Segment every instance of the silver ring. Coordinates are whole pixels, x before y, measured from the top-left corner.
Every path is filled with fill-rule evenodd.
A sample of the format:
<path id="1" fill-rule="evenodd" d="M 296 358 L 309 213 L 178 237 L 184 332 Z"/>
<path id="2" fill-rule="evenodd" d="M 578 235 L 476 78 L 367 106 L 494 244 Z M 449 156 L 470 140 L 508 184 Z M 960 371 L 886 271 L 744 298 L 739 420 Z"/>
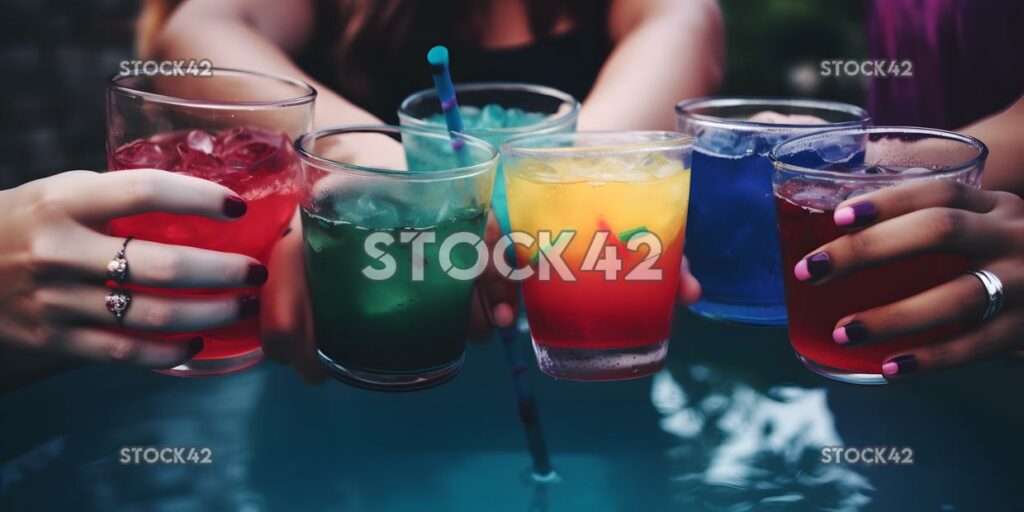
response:
<path id="1" fill-rule="evenodd" d="M 105 303 L 106 307 L 114 317 L 117 325 L 123 327 L 124 318 L 131 304 L 131 292 L 126 289 L 117 289 L 111 291 L 105 298 Z"/>
<path id="2" fill-rule="evenodd" d="M 987 320 L 999 312 L 1003 304 L 1004 295 L 1003 288 L 1003 284 L 997 276 L 991 272 L 986 270 L 980 270 L 967 272 L 977 277 L 982 283 L 985 289 L 987 296 L 987 301 L 986 308 L 982 316 L 982 320 Z"/>
<path id="3" fill-rule="evenodd" d="M 128 263 L 126 259 L 126 249 L 129 243 L 133 238 L 128 236 L 124 241 L 121 249 L 116 254 L 112 260 L 107 264 L 107 276 L 119 284 L 123 284 L 127 281 L 129 269 Z"/>

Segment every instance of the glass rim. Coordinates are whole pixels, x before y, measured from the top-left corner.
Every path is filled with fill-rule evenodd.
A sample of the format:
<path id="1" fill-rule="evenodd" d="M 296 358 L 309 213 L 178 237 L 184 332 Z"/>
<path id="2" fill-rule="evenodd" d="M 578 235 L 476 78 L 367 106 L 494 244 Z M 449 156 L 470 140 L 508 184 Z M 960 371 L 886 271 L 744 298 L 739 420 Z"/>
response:
<path id="1" fill-rule="evenodd" d="M 530 133 L 511 138 L 500 146 L 502 154 L 527 155 L 537 156 L 541 155 L 564 156 L 593 156 L 641 153 L 692 148 L 694 143 L 693 137 L 679 132 L 652 130 L 614 130 L 610 131 L 582 131 L 567 133 Z M 588 146 L 557 147 L 553 146 L 528 146 L 516 145 L 536 139 L 542 140 L 573 141 L 589 138 L 609 138 L 611 137 L 638 137 L 637 142 L 617 142 L 613 144 L 599 144 Z M 659 139 L 642 139 L 643 136 L 662 137 Z"/>
<path id="2" fill-rule="evenodd" d="M 777 131 L 804 130 L 817 128 L 832 129 L 861 126 L 872 121 L 870 114 L 863 108 L 853 104 L 836 101 L 806 98 L 736 96 L 726 96 L 722 97 L 701 97 L 681 101 L 674 106 L 677 117 L 686 117 L 701 125 L 742 130 Z M 732 119 L 697 113 L 690 110 L 699 107 L 736 107 L 753 105 L 797 107 L 842 113 L 860 117 L 849 121 L 830 122 L 825 124 L 771 123 Z"/>
<path id="3" fill-rule="evenodd" d="M 295 140 L 293 146 L 301 160 L 316 164 L 319 169 L 335 174 L 352 174 L 385 177 L 409 180 L 421 180 L 436 181 L 447 179 L 470 177 L 486 172 L 488 168 L 496 168 L 500 157 L 497 148 L 481 139 L 461 133 L 454 134 L 466 142 L 489 152 L 490 156 L 484 161 L 466 166 L 461 166 L 441 171 L 423 171 L 392 169 L 380 167 L 370 167 L 340 161 L 318 155 L 307 149 L 307 144 L 321 139 L 340 135 L 360 133 L 393 134 L 412 133 L 417 135 L 450 141 L 449 132 L 440 132 L 413 127 L 406 127 L 390 125 L 371 125 L 343 125 L 320 128 L 303 134 Z"/>
<path id="4" fill-rule="evenodd" d="M 581 106 L 580 102 L 573 96 L 555 88 L 536 84 L 517 82 L 470 82 L 455 85 L 456 97 L 461 92 L 474 92 L 485 90 L 518 91 L 553 97 L 571 105 L 571 109 L 567 112 L 557 116 L 553 116 L 541 122 L 525 126 L 502 128 L 472 128 L 468 130 L 476 134 L 495 135 L 503 135 L 525 133 L 530 133 L 554 130 L 577 119 Z M 411 104 L 426 97 L 438 95 L 434 88 L 426 88 L 407 96 L 400 104 L 397 113 L 400 119 L 407 121 L 410 126 L 429 129 L 447 129 L 444 125 L 428 122 L 408 111 Z"/>
<path id="5" fill-rule="evenodd" d="M 313 86 L 299 79 L 256 71 L 234 68 L 212 67 L 213 76 L 209 77 L 191 76 L 197 79 L 215 79 L 218 73 L 229 75 L 253 77 L 277 82 L 293 86 L 306 92 L 293 97 L 277 100 L 245 101 L 192 99 L 157 93 L 121 84 L 122 80 L 145 78 L 153 78 L 143 75 L 129 75 L 115 74 L 109 77 L 107 84 L 108 91 L 135 96 L 154 103 L 197 108 L 220 109 L 245 108 L 250 110 L 279 108 L 300 105 L 313 102 L 319 93 Z"/>
<path id="6" fill-rule="evenodd" d="M 792 138 L 773 147 L 768 156 L 775 171 L 786 171 L 816 177 L 838 178 L 847 181 L 897 181 L 946 176 L 973 168 L 985 161 L 988 155 L 988 148 L 983 142 L 974 137 L 946 130 L 908 126 L 873 126 L 869 127 L 833 129 L 815 132 Z M 965 144 L 977 150 L 978 154 L 968 160 L 945 169 L 931 169 L 935 171 L 924 175 L 905 176 L 900 174 L 886 175 L 856 175 L 843 172 L 808 168 L 786 163 L 780 160 L 779 150 L 791 145 L 807 144 L 816 140 L 847 135 L 859 135 L 885 134 L 916 134 Z"/>

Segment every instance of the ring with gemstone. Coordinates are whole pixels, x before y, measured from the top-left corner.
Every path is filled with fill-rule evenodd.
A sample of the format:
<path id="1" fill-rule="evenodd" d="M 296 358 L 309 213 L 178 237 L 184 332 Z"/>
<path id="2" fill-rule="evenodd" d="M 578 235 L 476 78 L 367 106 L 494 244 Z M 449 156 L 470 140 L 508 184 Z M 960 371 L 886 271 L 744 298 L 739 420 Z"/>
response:
<path id="1" fill-rule="evenodd" d="M 131 294 L 129 290 L 125 289 L 112 290 L 105 298 L 105 303 L 106 307 L 114 317 L 117 325 L 123 327 L 124 318 L 131 304 Z"/>
<path id="2" fill-rule="evenodd" d="M 107 266 L 107 276 L 119 284 L 124 284 L 128 278 L 129 266 L 126 257 L 126 248 L 133 237 L 127 237 L 124 241 L 121 248 Z"/>

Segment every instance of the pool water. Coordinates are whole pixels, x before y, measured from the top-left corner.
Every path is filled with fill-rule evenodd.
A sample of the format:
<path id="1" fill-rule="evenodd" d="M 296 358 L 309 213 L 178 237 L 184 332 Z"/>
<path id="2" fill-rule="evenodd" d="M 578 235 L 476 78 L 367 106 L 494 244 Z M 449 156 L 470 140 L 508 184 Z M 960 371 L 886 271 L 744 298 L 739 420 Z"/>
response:
<path id="1" fill-rule="evenodd" d="M 499 344 L 470 346 L 462 373 L 449 383 L 427 391 L 387 395 L 328 382 L 317 388 L 306 387 L 287 369 L 268 363 L 248 372 L 216 379 L 178 379 L 129 368 L 91 367 L 55 377 L 0 398 L 0 511 L 70 510 L 414 511 L 901 510 L 1010 510 L 1017 506 L 1024 412 L 1017 395 L 1024 381 L 1021 362 L 999 360 L 885 387 L 858 387 L 825 380 L 804 370 L 794 358 L 783 330 L 718 325 L 679 311 L 666 369 L 652 378 L 613 383 L 577 383 L 552 380 L 539 374 L 531 360 L 530 374 L 559 482 L 537 483 L 531 478 L 511 382 Z M 907 446 L 914 450 L 914 465 L 822 464 L 821 446 Z M 126 465 L 118 463 L 120 447 L 209 447 L 213 463 L 201 465 Z"/>

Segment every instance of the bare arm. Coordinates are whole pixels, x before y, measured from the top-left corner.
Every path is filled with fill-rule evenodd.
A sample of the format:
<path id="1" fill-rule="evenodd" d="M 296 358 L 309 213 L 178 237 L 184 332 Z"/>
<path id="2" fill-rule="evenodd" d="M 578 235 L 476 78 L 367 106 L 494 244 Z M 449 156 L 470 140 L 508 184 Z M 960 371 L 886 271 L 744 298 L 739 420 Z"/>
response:
<path id="1" fill-rule="evenodd" d="M 1024 140 L 1020 134 L 1024 129 L 1024 95 L 1006 109 L 963 128 L 962 132 L 980 139 L 987 145 L 990 151 L 982 178 L 985 189 L 1011 191 L 1024 198 Z"/>
<path id="2" fill-rule="evenodd" d="M 316 102 L 315 123 L 317 127 L 336 124 L 380 123 L 374 116 L 357 107 L 306 74 L 293 62 L 289 54 L 297 52 L 308 42 L 312 29 L 314 15 L 311 1 L 305 0 L 283 2 L 272 0 L 188 0 L 175 10 L 160 33 L 156 46 L 157 56 L 161 58 L 208 58 L 217 66 L 249 69 L 298 78 L 314 86 L 319 94 Z"/>
<path id="3" fill-rule="evenodd" d="M 710 94 L 721 80 L 724 70 L 724 39 L 720 11 L 715 0 L 646 0 L 640 1 L 616 0 L 612 3 L 609 25 L 615 48 L 604 66 L 592 91 L 584 103 L 579 122 L 580 129 L 673 129 L 675 125 L 674 106 L 679 100 Z"/>

